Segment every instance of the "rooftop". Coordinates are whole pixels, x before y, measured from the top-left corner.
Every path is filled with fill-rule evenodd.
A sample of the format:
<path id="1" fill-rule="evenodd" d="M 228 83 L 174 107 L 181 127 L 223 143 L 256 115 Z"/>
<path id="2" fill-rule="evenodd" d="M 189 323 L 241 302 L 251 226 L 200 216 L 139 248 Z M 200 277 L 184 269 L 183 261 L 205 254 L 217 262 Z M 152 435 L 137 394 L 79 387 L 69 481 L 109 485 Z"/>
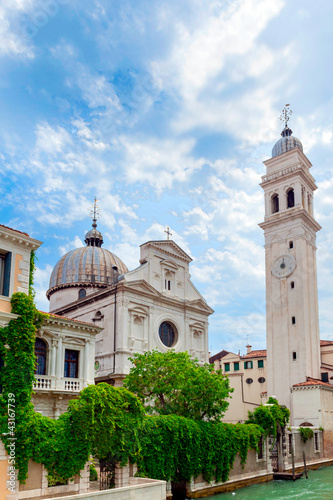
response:
<path id="1" fill-rule="evenodd" d="M 241 356 L 242 359 L 246 358 L 250 358 L 265 357 L 267 356 L 267 350 L 254 350 L 249 353 L 243 356 Z"/>
<path id="2" fill-rule="evenodd" d="M 209 363 L 211 364 L 227 355 L 229 352 L 225 350 L 222 350 L 222 351 L 214 355 L 209 358 Z"/>
<path id="3" fill-rule="evenodd" d="M 20 234 L 22 234 L 26 236 L 30 237 L 29 234 L 26 233 L 15 229 L 9 227 L 2 224 L 0 224 L 0 227 L 4 227 L 2 228 L 8 229 L 12 231 L 16 232 Z"/>
<path id="4" fill-rule="evenodd" d="M 313 377 L 307 377 L 305 382 L 294 384 L 293 387 L 297 387 L 316 386 L 327 386 L 331 388 L 333 387 L 330 383 L 326 382 L 323 382 L 322 380 L 311 378 Z"/>

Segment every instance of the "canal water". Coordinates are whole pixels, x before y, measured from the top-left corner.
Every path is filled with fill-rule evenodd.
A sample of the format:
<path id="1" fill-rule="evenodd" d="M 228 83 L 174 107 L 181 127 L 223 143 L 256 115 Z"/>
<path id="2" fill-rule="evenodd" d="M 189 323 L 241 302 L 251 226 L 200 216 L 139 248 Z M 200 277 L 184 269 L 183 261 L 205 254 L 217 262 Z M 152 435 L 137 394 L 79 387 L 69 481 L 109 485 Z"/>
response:
<path id="1" fill-rule="evenodd" d="M 308 470 L 308 479 L 303 475 L 301 479 L 294 481 L 272 481 L 242 488 L 230 493 L 222 493 L 204 498 L 207 500 L 288 500 L 292 499 L 301 500 L 333 500 L 333 467 L 324 467 L 314 471 Z"/>

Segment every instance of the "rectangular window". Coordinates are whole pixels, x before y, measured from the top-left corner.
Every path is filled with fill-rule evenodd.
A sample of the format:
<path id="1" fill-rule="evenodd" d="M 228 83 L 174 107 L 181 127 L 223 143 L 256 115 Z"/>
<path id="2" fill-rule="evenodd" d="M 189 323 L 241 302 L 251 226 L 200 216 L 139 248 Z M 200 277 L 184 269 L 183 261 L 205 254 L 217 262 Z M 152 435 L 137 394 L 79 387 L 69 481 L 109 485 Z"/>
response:
<path id="1" fill-rule="evenodd" d="M 245 362 L 244 363 L 244 369 L 252 369 L 253 367 L 253 362 L 251 361 L 247 361 Z"/>
<path id="2" fill-rule="evenodd" d="M 224 366 L 225 373 L 226 372 L 230 371 L 230 363 L 225 363 Z"/>
<path id="3" fill-rule="evenodd" d="M 329 382 L 328 377 L 328 372 L 324 372 L 326 373 L 321 373 L 321 380 L 324 382 Z"/>
<path id="4" fill-rule="evenodd" d="M 12 256 L 11 252 L 6 252 L 8 253 L 0 253 L 0 295 L 7 296 L 9 296 L 10 286 L 10 276 L 11 260 L 11 256 Z"/>
<path id="5" fill-rule="evenodd" d="M 319 450 L 319 435 L 317 431 L 316 433 L 315 431 L 314 436 L 315 452 L 318 452 Z"/>
<path id="6" fill-rule="evenodd" d="M 258 368 L 264 368 L 264 360 L 258 360 Z"/>
<path id="7" fill-rule="evenodd" d="M 78 378 L 78 369 L 79 351 L 65 349 L 65 354 L 64 376 L 64 377 L 71 378 Z"/>
<path id="8" fill-rule="evenodd" d="M 169 280 L 165 280 L 165 289 L 167 290 L 171 290 L 171 281 Z"/>
<path id="9" fill-rule="evenodd" d="M 239 371 L 239 362 L 234 362 L 234 371 Z"/>
<path id="10" fill-rule="evenodd" d="M 290 432 L 288 435 L 288 450 L 290 456 L 292 453 L 292 435 Z"/>

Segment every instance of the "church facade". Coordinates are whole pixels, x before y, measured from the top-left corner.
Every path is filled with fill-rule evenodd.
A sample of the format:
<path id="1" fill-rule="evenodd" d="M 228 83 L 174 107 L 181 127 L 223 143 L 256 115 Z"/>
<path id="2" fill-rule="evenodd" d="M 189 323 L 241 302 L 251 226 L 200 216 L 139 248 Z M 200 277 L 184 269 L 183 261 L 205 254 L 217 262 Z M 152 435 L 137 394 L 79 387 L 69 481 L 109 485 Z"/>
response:
<path id="1" fill-rule="evenodd" d="M 190 280 L 189 265 L 192 259 L 172 240 L 150 241 L 140 246 L 140 266 L 129 272 L 124 263 L 112 253 L 102 248 L 103 238 L 94 219 L 93 228 L 85 237 L 86 247 L 72 251 L 62 257 L 53 270 L 47 295 L 50 301 L 50 312 L 70 318 L 96 324 L 104 329 L 96 337 L 95 382 L 105 381 L 114 385 L 121 385 L 123 379 L 129 372 L 131 365 L 130 357 L 136 353 L 142 353 L 156 349 L 162 353 L 173 348 L 176 352 L 187 351 L 202 363 L 208 362 L 208 317 L 213 311 L 209 306 Z"/>

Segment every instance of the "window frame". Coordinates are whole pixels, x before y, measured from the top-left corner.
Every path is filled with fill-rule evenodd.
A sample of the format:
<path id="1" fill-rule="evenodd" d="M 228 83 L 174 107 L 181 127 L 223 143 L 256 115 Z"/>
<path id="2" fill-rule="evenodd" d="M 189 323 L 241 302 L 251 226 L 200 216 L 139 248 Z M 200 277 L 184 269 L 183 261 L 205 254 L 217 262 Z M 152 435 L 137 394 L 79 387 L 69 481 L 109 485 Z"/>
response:
<path id="1" fill-rule="evenodd" d="M 258 368 L 264 368 L 264 360 L 258 360 L 257 364 L 258 362 Z"/>
<path id="2" fill-rule="evenodd" d="M 224 363 L 224 371 L 226 372 L 230 372 L 230 362 L 228 363 Z"/>
<path id="3" fill-rule="evenodd" d="M 36 358 L 35 375 L 46 376 L 47 374 L 47 370 L 48 350 L 48 346 L 46 342 L 42 339 L 38 337 L 37 337 L 35 341 L 34 351 Z M 40 355 L 44 355 L 44 363 L 43 365 L 38 363 L 39 354 Z M 45 347 L 37 347 L 37 342 L 43 343 Z"/>
<path id="4" fill-rule="evenodd" d="M 79 350 L 69 349 L 65 349 L 64 358 L 64 377 L 67 378 L 76 378 L 77 380 L 79 373 L 79 362 L 80 352 Z M 73 360 L 69 358 L 71 353 L 76 353 L 77 355 L 77 359 Z M 71 365 L 75 365 L 75 376 L 71 376 Z M 67 375 L 66 372 L 66 363 L 70 363 L 67 366 Z"/>
<path id="5" fill-rule="evenodd" d="M 247 360 L 249 361 L 244 361 L 244 369 L 253 369 L 253 361 L 251 360 Z M 248 365 L 249 363 L 249 367 Z"/>
<path id="6" fill-rule="evenodd" d="M 0 296 L 10 297 L 10 293 L 11 269 L 12 256 L 12 252 L 3 250 L 0 250 Z"/>

